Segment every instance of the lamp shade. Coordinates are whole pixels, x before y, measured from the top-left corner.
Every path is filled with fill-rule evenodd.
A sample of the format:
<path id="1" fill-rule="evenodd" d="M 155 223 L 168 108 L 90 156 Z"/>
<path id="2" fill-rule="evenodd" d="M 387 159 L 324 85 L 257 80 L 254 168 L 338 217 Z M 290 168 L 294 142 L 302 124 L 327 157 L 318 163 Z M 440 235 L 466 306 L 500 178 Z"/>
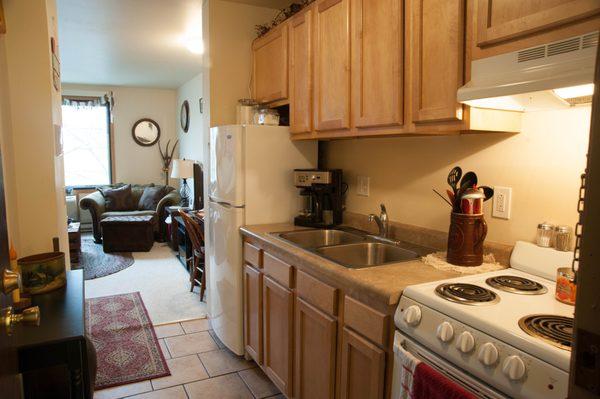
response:
<path id="1" fill-rule="evenodd" d="M 171 178 L 183 179 L 192 178 L 193 176 L 193 166 L 194 162 L 192 160 L 178 159 L 174 159 L 173 162 L 171 174 Z"/>

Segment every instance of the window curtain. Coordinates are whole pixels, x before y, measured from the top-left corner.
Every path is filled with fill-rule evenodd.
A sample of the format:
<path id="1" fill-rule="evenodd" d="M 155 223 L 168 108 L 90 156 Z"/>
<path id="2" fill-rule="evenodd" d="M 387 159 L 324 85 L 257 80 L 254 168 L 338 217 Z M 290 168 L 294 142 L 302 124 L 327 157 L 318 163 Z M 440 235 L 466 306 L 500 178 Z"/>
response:
<path id="1" fill-rule="evenodd" d="M 113 123 L 113 116 L 114 102 L 113 91 L 106 93 L 103 97 L 81 96 L 62 96 L 62 105 L 74 106 L 79 108 L 101 106 L 108 106 L 109 108 L 110 122 Z"/>

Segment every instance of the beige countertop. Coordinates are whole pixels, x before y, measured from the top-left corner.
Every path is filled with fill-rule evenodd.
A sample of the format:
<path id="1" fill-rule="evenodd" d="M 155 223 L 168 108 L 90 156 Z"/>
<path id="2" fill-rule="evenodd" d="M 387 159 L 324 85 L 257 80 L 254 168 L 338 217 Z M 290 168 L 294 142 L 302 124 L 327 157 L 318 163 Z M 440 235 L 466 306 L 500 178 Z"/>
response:
<path id="1" fill-rule="evenodd" d="M 266 251 L 281 258 L 299 269 L 324 278 L 330 284 L 334 284 L 355 298 L 375 306 L 388 308 L 397 304 L 405 287 L 416 284 L 456 277 L 457 273 L 438 270 L 418 260 L 391 264 L 369 268 L 355 269 L 346 268 L 322 257 L 288 243 L 269 233 L 273 233 L 305 229 L 291 224 L 264 224 L 245 226 L 241 228 L 242 234 L 250 240 L 255 242 Z"/>

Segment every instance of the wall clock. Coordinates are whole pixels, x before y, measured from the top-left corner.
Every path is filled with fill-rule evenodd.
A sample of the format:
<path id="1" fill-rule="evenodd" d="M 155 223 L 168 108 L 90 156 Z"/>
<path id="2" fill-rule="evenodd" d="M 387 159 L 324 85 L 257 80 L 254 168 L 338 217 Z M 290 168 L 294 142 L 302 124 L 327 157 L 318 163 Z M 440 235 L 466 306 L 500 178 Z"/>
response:
<path id="1" fill-rule="evenodd" d="M 189 129 L 190 118 L 189 111 L 189 104 L 187 100 L 185 100 L 182 105 L 181 108 L 180 117 L 180 121 L 181 127 L 185 133 L 187 133 Z"/>

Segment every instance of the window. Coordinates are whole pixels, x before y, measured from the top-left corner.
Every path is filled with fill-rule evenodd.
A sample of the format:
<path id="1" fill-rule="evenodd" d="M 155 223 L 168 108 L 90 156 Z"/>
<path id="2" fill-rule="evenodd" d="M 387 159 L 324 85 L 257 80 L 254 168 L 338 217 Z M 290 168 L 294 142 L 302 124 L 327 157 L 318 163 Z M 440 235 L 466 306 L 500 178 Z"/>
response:
<path id="1" fill-rule="evenodd" d="M 99 98 L 73 99 L 65 98 L 62 107 L 62 127 L 64 158 L 65 184 L 68 187 L 86 187 L 110 184 L 111 178 L 110 114 L 109 107 L 101 103 Z"/>

